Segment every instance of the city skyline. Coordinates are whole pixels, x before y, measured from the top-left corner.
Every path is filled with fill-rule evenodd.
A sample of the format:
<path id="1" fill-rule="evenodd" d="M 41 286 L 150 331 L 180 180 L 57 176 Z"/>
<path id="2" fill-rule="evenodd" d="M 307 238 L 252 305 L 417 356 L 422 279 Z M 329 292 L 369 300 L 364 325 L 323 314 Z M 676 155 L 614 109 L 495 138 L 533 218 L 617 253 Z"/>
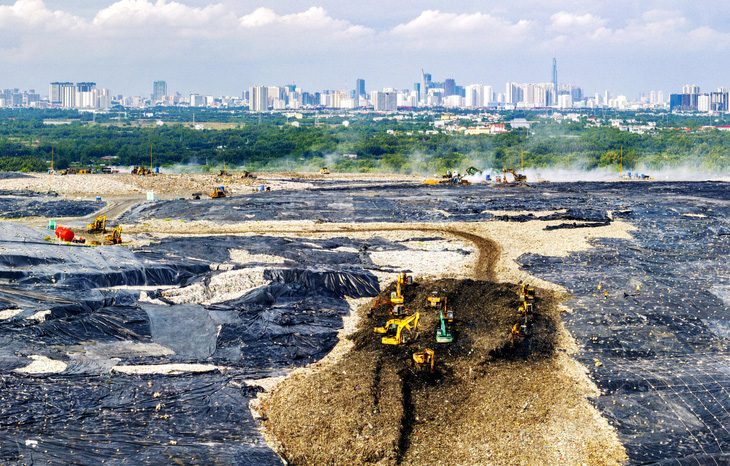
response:
<path id="1" fill-rule="evenodd" d="M 95 81 L 123 95 L 148 95 L 150 82 L 160 78 L 182 94 L 197 92 L 215 95 L 236 95 L 252 86 L 268 83 L 293 84 L 306 89 L 351 89 L 353 77 L 364 77 L 371 90 L 387 88 L 410 88 L 422 67 L 442 79 L 451 78 L 465 85 L 479 83 L 498 87 L 507 82 L 552 82 L 551 61 L 557 56 L 560 82 L 580 85 L 587 93 L 608 91 L 633 97 L 656 88 L 668 94 L 688 83 L 698 82 L 703 89 L 723 87 L 728 76 L 726 55 L 730 46 L 730 10 L 720 1 L 703 2 L 702 9 L 686 0 L 630 2 L 622 0 L 611 5 L 561 0 L 547 4 L 533 0 L 495 1 L 488 5 L 475 1 L 454 1 L 446 5 L 432 0 L 399 2 L 397 6 L 377 0 L 363 4 L 343 4 L 330 0 L 304 5 L 278 0 L 265 3 L 193 0 L 175 1 L 123 0 L 102 2 L 86 0 L 17 0 L 0 6 L 0 56 L 7 65 L 0 79 L 0 88 L 26 87 L 45 90 L 49 81 Z"/>

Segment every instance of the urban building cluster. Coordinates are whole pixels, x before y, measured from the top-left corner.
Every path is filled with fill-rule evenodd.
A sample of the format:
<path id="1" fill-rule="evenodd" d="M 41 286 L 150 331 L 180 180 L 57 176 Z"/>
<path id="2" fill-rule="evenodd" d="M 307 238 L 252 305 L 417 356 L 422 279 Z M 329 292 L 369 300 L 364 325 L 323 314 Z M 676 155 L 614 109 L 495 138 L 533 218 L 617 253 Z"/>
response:
<path id="1" fill-rule="evenodd" d="M 410 89 L 388 88 L 366 92 L 365 79 L 356 79 L 354 90 L 327 90 L 319 92 L 307 92 L 292 84 L 281 86 L 253 86 L 236 96 L 215 97 L 211 95 L 170 93 L 166 81 L 154 81 L 150 96 L 114 96 L 109 89 L 97 88 L 94 82 L 52 82 L 47 96 L 41 96 L 35 90 L 23 91 L 8 89 L 0 91 L 0 107 L 68 108 L 105 111 L 115 106 L 130 108 L 142 108 L 158 106 L 177 106 L 223 108 L 248 108 L 252 113 L 296 109 L 365 109 L 380 112 L 394 112 L 401 108 L 421 108 L 438 107 L 450 109 L 492 108 L 506 110 L 552 108 L 557 109 L 606 108 L 625 110 L 660 109 L 669 108 L 674 111 L 728 111 L 728 91 L 723 89 L 707 94 L 700 94 L 698 86 L 685 86 L 682 94 L 672 94 L 667 104 L 662 91 L 652 91 L 633 100 L 621 95 L 616 96 L 607 91 L 587 96 L 579 86 L 558 82 L 556 63 L 553 59 L 553 82 L 535 83 L 507 82 L 503 93 L 489 85 L 473 84 L 462 86 L 450 78 L 439 81 L 432 80 L 432 75 L 421 70 L 421 80 Z"/>
<path id="2" fill-rule="evenodd" d="M 727 88 L 719 88 L 716 92 L 704 93 L 700 93 L 700 87 L 696 85 L 685 85 L 681 94 L 670 94 L 670 107 L 671 111 L 687 111 L 710 112 L 725 112 L 729 110 L 728 101 L 728 97 L 729 93 Z"/>

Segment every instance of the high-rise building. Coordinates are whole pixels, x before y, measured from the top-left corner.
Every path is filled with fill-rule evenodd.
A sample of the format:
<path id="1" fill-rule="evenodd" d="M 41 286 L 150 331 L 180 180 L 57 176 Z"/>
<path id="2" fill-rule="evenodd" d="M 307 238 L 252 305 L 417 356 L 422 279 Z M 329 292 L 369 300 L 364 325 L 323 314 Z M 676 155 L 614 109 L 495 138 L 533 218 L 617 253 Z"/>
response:
<path id="1" fill-rule="evenodd" d="M 558 85 L 557 66 L 557 62 L 556 57 L 553 58 L 552 75 L 552 81 L 555 93 L 557 96 L 559 93 Z"/>
<path id="2" fill-rule="evenodd" d="M 268 88 L 264 86 L 257 86 L 250 88 L 249 92 L 250 98 L 249 105 L 250 111 L 255 112 L 263 112 L 268 111 L 269 107 L 268 102 Z"/>
<path id="3" fill-rule="evenodd" d="M 356 106 L 358 102 L 360 97 L 364 97 L 366 96 L 365 87 L 365 80 L 363 79 L 357 79 L 356 82 L 354 97 L 355 97 L 355 100 Z"/>
<path id="4" fill-rule="evenodd" d="M 452 95 L 456 95 L 456 89 L 455 80 L 450 78 L 444 80 L 444 96 L 447 97 Z"/>
<path id="5" fill-rule="evenodd" d="M 75 94 L 76 88 L 72 82 L 54 82 L 50 84 L 50 90 L 49 95 L 51 104 L 58 105 L 64 107 L 73 107 L 75 104 Z"/>
<path id="6" fill-rule="evenodd" d="M 373 105 L 375 111 L 381 111 L 388 112 L 397 110 L 397 92 L 390 90 L 386 90 L 384 91 L 373 91 L 371 94 L 371 98 Z"/>
<path id="7" fill-rule="evenodd" d="M 165 81 L 153 81 L 153 91 L 150 99 L 154 102 L 159 102 L 164 100 L 167 95 L 167 86 Z"/>

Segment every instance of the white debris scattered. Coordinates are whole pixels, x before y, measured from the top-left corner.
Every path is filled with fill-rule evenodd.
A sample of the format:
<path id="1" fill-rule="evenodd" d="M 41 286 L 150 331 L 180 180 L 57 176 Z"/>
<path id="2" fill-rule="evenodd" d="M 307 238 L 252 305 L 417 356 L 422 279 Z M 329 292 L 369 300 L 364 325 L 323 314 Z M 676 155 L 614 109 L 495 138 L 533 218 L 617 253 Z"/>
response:
<path id="1" fill-rule="evenodd" d="M 118 365 L 113 367 L 111 371 L 129 374 L 150 374 L 171 375 L 189 372 L 198 373 L 229 370 L 231 368 L 227 366 L 219 366 L 211 364 L 183 364 L 138 365 Z"/>
<path id="2" fill-rule="evenodd" d="M 34 360 L 33 362 L 26 367 L 15 369 L 16 372 L 30 374 L 37 374 L 60 373 L 66 370 L 67 364 L 62 361 L 54 360 L 41 355 L 31 355 L 30 358 Z"/>
<path id="3" fill-rule="evenodd" d="M 0 320 L 5 320 L 14 317 L 24 311 L 21 309 L 16 309 L 18 308 L 14 309 L 7 309 L 0 311 Z"/>

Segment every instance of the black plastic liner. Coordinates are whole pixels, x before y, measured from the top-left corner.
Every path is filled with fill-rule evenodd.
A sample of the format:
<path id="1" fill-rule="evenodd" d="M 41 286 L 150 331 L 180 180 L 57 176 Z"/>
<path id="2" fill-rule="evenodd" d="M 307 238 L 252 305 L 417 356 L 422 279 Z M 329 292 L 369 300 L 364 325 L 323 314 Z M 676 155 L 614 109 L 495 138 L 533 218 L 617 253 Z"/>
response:
<path id="1" fill-rule="evenodd" d="M 0 321 L 0 425 L 0 464 L 97 464 L 169 464 L 177 459 L 185 464 L 276 464 L 279 458 L 266 447 L 246 406 L 259 388 L 242 380 L 283 374 L 292 367 L 316 361 L 328 353 L 336 343 L 343 316 L 350 312 L 345 297 L 376 296 L 379 292 L 377 277 L 362 268 L 360 248 L 402 250 L 401 244 L 378 240 L 353 242 L 345 238 L 318 241 L 275 237 L 199 237 L 164 240 L 154 246 L 136 249 L 118 246 L 95 247 L 49 243 L 47 230 L 0 222 L 0 310 L 21 309 L 16 315 Z M 270 285 L 258 288 L 235 300 L 204 306 L 197 304 L 163 305 L 139 300 L 141 292 L 134 287 L 147 287 L 150 298 L 161 295 L 159 287 L 209 281 L 219 263 L 230 262 L 230 249 L 287 257 L 291 268 L 264 270 Z M 128 376 L 113 372 L 118 365 L 203 364 L 225 368 L 222 372 L 177 376 Z M 66 365 L 60 374 L 25 376 L 13 371 L 28 366 L 38 354 Z M 236 268 L 261 266 L 252 262 Z"/>
<path id="2" fill-rule="evenodd" d="M 5 218 L 15 218 L 34 217 L 36 216 L 54 218 L 65 217 L 79 217 L 89 215 L 106 206 L 106 202 L 98 201 L 91 201 L 69 200 L 64 199 L 52 200 L 47 199 L 47 193 L 42 195 L 38 193 L 7 192 L 5 196 L 0 191 L 0 217 Z"/>
<path id="3" fill-rule="evenodd" d="M 277 460 L 262 444 L 248 417 L 244 395 L 228 395 L 227 377 L 251 378 L 278 373 L 321 357 L 333 346 L 346 306 L 342 295 L 371 296 L 375 282 L 368 272 L 368 251 L 386 251 L 404 247 L 384 240 L 307 240 L 263 236 L 168 239 L 147 248 L 88 252 L 65 246 L 53 251 L 42 249 L 44 233 L 15 226 L 4 235 L 5 223 L 0 227 L 0 308 L 22 307 L 23 313 L 0 323 L 0 369 L 6 385 L 26 388 L 5 391 L 0 410 L 28 407 L 33 416 L 14 413 L 0 427 L 3 462 L 24 462 L 36 451 L 32 439 L 55 445 L 54 456 L 30 462 L 72 462 L 89 432 L 102 433 L 113 446 L 99 453 L 84 449 L 79 460 L 105 458 L 112 463 L 209 462 L 196 456 L 202 452 L 227 464 L 268 464 Z M 621 182 L 617 183 L 550 183 L 527 187 L 394 185 L 312 189 L 301 192 L 267 192 L 216 200 L 168 201 L 139 205 L 123 217 L 126 223 L 161 217 L 219 221 L 284 220 L 426 222 L 491 221 L 495 211 L 534 213 L 503 218 L 510 221 L 563 220 L 562 225 L 598 227 L 616 218 L 636 226 L 631 240 L 596 240 L 594 248 L 559 258 L 525 255 L 519 260 L 533 274 L 566 287 L 573 296 L 564 321 L 582 349 L 579 357 L 603 392 L 595 403 L 616 428 L 633 464 L 725 464 L 730 450 L 730 339 L 730 266 L 726 259 L 730 253 L 730 192 L 728 183 Z M 210 263 L 227 262 L 230 248 L 283 257 L 285 266 L 265 272 L 272 283 L 235 300 L 208 306 L 139 303 L 136 290 L 108 290 L 112 283 L 158 286 L 208 280 Z M 107 421 L 105 409 L 77 412 L 75 406 L 102 406 L 107 397 L 129 401 L 133 390 L 146 390 L 137 399 L 149 399 L 146 383 L 174 385 L 184 379 L 180 414 L 169 418 L 202 425 L 201 429 L 188 424 L 181 432 L 199 432 L 174 446 L 149 417 L 153 413 L 124 405 L 124 422 L 134 423 L 134 432 Z M 176 377 L 107 375 L 113 365 L 170 362 L 212 363 L 233 368 L 231 372 Z M 28 364 L 36 353 L 67 362 L 65 373 L 50 377 L 25 377 L 10 371 Z M 208 410 L 242 423 L 233 442 L 207 443 L 220 432 L 204 423 Z M 49 397 L 27 402 L 28 394 L 47 383 Z M 197 394 L 223 387 L 227 397 L 201 400 Z M 52 310 L 43 324 L 26 318 L 44 309 Z M 236 381 L 236 389 L 249 396 L 253 389 Z M 105 396 L 96 391 L 108 384 L 115 388 Z M 154 345 L 171 350 L 175 354 L 157 354 Z M 89 429 L 80 430 L 77 419 L 83 419 Z M 65 394 L 80 392 L 83 402 Z"/>

